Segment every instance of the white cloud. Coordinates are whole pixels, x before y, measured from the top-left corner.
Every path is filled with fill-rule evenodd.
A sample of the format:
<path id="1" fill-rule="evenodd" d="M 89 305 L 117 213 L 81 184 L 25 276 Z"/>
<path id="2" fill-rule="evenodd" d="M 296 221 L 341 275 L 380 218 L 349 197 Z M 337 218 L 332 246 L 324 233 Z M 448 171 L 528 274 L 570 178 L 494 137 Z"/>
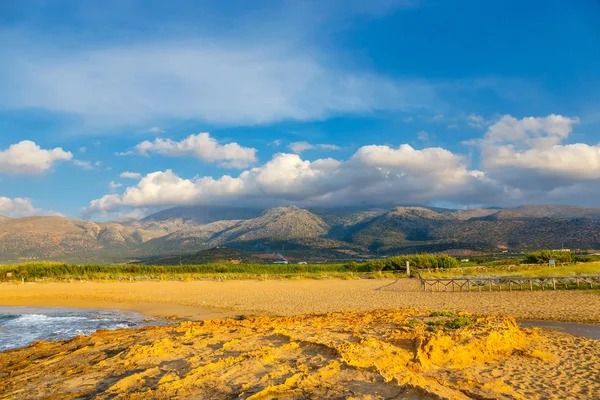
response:
<path id="1" fill-rule="evenodd" d="M 478 142 L 481 147 L 481 165 L 490 177 L 505 185 L 521 190 L 524 196 L 539 196 L 541 192 L 545 193 L 553 190 L 572 186 L 584 182 L 595 184 L 600 178 L 600 147 L 582 143 L 562 144 L 570 136 L 574 125 L 579 122 L 578 118 L 572 118 L 552 114 L 545 117 L 528 117 L 519 120 L 507 114 L 489 128 L 484 138 Z"/>
<path id="2" fill-rule="evenodd" d="M 295 153 L 300 153 L 307 150 L 313 149 L 316 147 L 315 146 L 305 141 L 300 141 L 302 142 L 294 142 L 289 145 L 287 147 Z"/>
<path id="3" fill-rule="evenodd" d="M 0 215 L 12 217 L 21 217 L 35 215 L 48 215 L 57 214 L 52 212 L 39 209 L 34 207 L 30 199 L 26 198 L 14 198 L 0 197 Z"/>
<path id="4" fill-rule="evenodd" d="M 149 128 L 146 132 L 148 133 L 157 134 L 157 135 L 165 132 L 164 130 L 158 127 L 151 127 L 153 128 Z"/>
<path id="5" fill-rule="evenodd" d="M 472 114 L 466 117 L 468 125 L 475 128 L 481 128 L 489 124 L 485 119 L 485 118 L 479 115 L 475 114 Z"/>
<path id="6" fill-rule="evenodd" d="M 445 119 L 445 116 L 442 114 L 438 114 L 436 115 L 432 118 L 434 122 L 435 121 L 441 121 Z"/>
<path id="7" fill-rule="evenodd" d="M 349 70 L 343 62 L 336 63 L 310 48 L 303 48 L 295 41 L 267 41 L 260 43 L 179 38 L 171 42 L 137 43 L 106 47 L 61 49 L 45 42 L 40 51 L 34 51 L 31 44 L 23 44 L 24 51 L 16 47 L 0 49 L 0 73 L 5 79 L 0 105 L 9 108 L 36 108 L 79 116 L 90 126 L 146 125 L 170 119 L 193 119 L 215 124 L 237 125 L 264 124 L 287 120 L 316 120 L 338 115 L 365 115 L 377 110 L 412 110 L 428 106 L 435 102 L 435 90 L 433 85 L 416 80 L 394 80 L 373 73 Z"/>
<path id="8" fill-rule="evenodd" d="M 209 177 L 183 178 L 169 170 L 150 173 L 141 179 L 135 186 L 129 187 L 121 194 L 110 194 L 89 203 L 88 212 L 99 213 L 126 208 L 160 207 L 189 204 L 233 203 L 266 206 L 279 204 L 322 205 L 358 204 L 365 202 L 372 204 L 422 203 L 440 199 L 449 201 L 469 199 L 468 203 L 475 203 L 475 196 L 480 200 L 495 193 L 496 189 L 485 177 L 484 172 L 468 170 L 462 158 L 444 149 L 436 148 L 417 150 L 408 145 L 403 145 L 398 148 L 383 146 L 366 146 L 360 149 L 347 162 L 329 158 L 312 161 L 302 160 L 299 155 L 279 153 L 263 166 L 244 171 L 236 177 L 225 175 L 217 179 Z"/>
<path id="9" fill-rule="evenodd" d="M 115 155 L 120 157 L 123 156 L 128 156 L 137 154 L 135 152 L 130 150 L 131 151 L 120 152 L 116 152 L 114 153 Z"/>
<path id="10" fill-rule="evenodd" d="M 88 150 L 87 149 L 86 147 L 80 147 L 79 150 L 79 152 L 84 153 Z"/>
<path id="11" fill-rule="evenodd" d="M 109 188 L 111 191 L 115 191 L 118 188 L 123 186 L 123 184 L 118 182 L 112 181 L 109 184 Z"/>
<path id="12" fill-rule="evenodd" d="M 523 145 L 535 148 L 549 148 L 567 139 L 575 124 L 579 123 L 578 117 L 570 118 L 555 114 L 551 114 L 546 117 L 527 117 L 519 120 L 509 115 L 503 116 L 500 120 L 489 127 L 484 139 L 488 143 L 494 145 L 506 143 L 517 145 Z"/>
<path id="13" fill-rule="evenodd" d="M 153 142 L 145 141 L 137 145 L 135 149 L 139 154 L 146 155 L 150 152 L 173 157 L 180 157 L 191 155 L 206 162 L 220 162 L 220 166 L 231 168 L 244 168 L 256 161 L 256 149 L 252 148 L 243 147 L 236 143 L 220 144 L 207 133 L 200 133 L 196 135 L 191 135 L 179 142 L 168 139 L 157 138 Z"/>
<path id="14" fill-rule="evenodd" d="M 120 174 L 120 178 L 127 179 L 139 179 L 143 176 L 139 173 L 138 173 L 126 171 Z"/>
<path id="15" fill-rule="evenodd" d="M 268 144 L 268 146 L 273 147 L 279 147 L 282 143 L 283 142 L 279 139 L 278 139 L 276 140 L 275 140 Z"/>
<path id="16" fill-rule="evenodd" d="M 341 147 L 333 144 L 317 144 L 316 147 L 321 149 L 330 150 L 334 151 L 341 150 Z"/>
<path id="17" fill-rule="evenodd" d="M 94 168 L 91 163 L 90 161 L 79 160 L 75 160 L 73 161 L 74 165 L 75 165 L 84 169 L 91 170 L 95 169 Z"/>
<path id="18" fill-rule="evenodd" d="M 430 139 L 429 133 L 425 131 L 421 131 L 417 133 L 417 135 L 418 139 L 422 141 L 429 141 Z"/>
<path id="19" fill-rule="evenodd" d="M 302 140 L 301 142 L 294 142 L 287 146 L 289 149 L 298 154 L 304 151 L 314 149 L 319 149 L 330 150 L 334 151 L 341 150 L 341 147 L 333 144 L 316 144 L 314 145 Z"/>
<path id="20" fill-rule="evenodd" d="M 54 164 L 61 161 L 68 161 L 72 159 L 72 153 L 59 148 L 48 150 L 43 149 L 34 142 L 27 139 L 16 144 L 11 145 L 5 150 L 0 150 L 0 173 L 15 175 L 40 174 L 53 167 Z"/>
<path id="21" fill-rule="evenodd" d="M 513 147 L 509 146 L 498 147 L 493 153 L 488 155 L 484 162 L 485 167 L 489 169 L 505 167 L 510 168 L 536 170 L 541 174 L 549 176 L 562 177 L 574 180 L 595 180 L 600 179 L 600 146 L 592 146 L 580 143 L 565 145 L 556 145 L 550 148 L 538 149 L 530 149 L 522 151 L 515 151 Z"/>

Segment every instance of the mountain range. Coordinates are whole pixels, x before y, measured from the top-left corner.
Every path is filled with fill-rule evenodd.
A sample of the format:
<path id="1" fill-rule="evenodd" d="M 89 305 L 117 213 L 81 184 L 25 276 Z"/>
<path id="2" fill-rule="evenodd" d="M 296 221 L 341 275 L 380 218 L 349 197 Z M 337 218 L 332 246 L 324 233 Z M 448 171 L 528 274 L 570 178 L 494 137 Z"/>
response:
<path id="1" fill-rule="evenodd" d="M 294 206 L 263 209 L 205 206 L 176 207 L 153 214 L 141 220 L 127 219 L 110 222 L 77 221 L 58 216 L 14 218 L 0 217 L 0 260 L 4 262 L 37 259 L 61 260 L 77 262 L 113 262 L 190 254 L 217 247 L 227 247 L 258 253 L 282 253 L 286 256 L 312 260 L 357 258 L 376 255 L 443 251 L 456 253 L 513 251 L 518 252 L 547 248 L 600 249 L 600 208 L 550 205 L 527 205 L 513 208 L 485 208 L 462 210 L 413 206 L 403 206 L 391 208 L 359 207 L 331 209 L 304 209 Z"/>

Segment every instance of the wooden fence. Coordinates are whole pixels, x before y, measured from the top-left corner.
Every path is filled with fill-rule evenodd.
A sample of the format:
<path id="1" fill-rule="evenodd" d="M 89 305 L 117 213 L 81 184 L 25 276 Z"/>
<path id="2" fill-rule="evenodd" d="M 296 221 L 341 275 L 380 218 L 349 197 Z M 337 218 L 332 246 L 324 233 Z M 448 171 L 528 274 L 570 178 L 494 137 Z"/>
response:
<path id="1" fill-rule="evenodd" d="M 595 287 L 600 288 L 600 276 L 591 275 L 569 276 L 531 277 L 510 276 L 466 277 L 438 278 L 423 278 L 420 273 L 418 275 L 423 291 L 461 291 L 470 291 L 535 290 L 581 288 L 587 288 L 592 289 Z"/>

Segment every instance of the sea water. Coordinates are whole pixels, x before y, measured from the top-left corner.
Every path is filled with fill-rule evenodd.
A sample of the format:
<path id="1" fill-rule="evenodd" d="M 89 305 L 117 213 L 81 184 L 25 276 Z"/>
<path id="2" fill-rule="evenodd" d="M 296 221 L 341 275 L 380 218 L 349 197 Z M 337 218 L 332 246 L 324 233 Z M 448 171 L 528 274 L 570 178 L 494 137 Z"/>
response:
<path id="1" fill-rule="evenodd" d="M 118 310 L 54 308 L 32 307 L 0 307 L 0 351 L 26 346 L 38 340 L 51 341 L 56 341 L 68 339 L 78 335 L 89 335 L 98 330 L 106 329 L 111 330 L 123 328 L 133 328 L 151 324 L 155 325 L 161 323 L 157 321 L 150 321 L 145 317 L 137 313 Z"/>

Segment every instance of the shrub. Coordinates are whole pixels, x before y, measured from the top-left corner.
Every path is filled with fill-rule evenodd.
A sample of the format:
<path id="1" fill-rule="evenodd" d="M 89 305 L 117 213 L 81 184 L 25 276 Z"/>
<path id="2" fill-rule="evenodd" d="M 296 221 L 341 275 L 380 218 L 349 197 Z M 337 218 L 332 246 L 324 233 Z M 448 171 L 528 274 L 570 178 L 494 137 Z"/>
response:
<path id="1" fill-rule="evenodd" d="M 541 250 L 543 251 L 533 252 L 526 255 L 525 260 L 526 263 L 534 264 L 538 264 L 547 263 L 551 260 L 555 260 L 556 262 L 567 263 L 571 263 L 575 261 L 575 256 L 573 253 L 566 251 L 561 251 Z"/>
<path id="2" fill-rule="evenodd" d="M 453 312 L 449 311 L 438 311 L 440 312 L 435 311 L 437 312 L 433 312 L 429 315 L 432 317 L 442 316 L 445 317 L 451 317 L 455 314 Z"/>
<path id="3" fill-rule="evenodd" d="M 461 327 L 472 325 L 473 321 L 467 317 L 458 317 L 453 320 L 449 321 L 448 320 L 445 324 L 446 327 L 452 329 L 456 329 L 463 328 Z"/>

